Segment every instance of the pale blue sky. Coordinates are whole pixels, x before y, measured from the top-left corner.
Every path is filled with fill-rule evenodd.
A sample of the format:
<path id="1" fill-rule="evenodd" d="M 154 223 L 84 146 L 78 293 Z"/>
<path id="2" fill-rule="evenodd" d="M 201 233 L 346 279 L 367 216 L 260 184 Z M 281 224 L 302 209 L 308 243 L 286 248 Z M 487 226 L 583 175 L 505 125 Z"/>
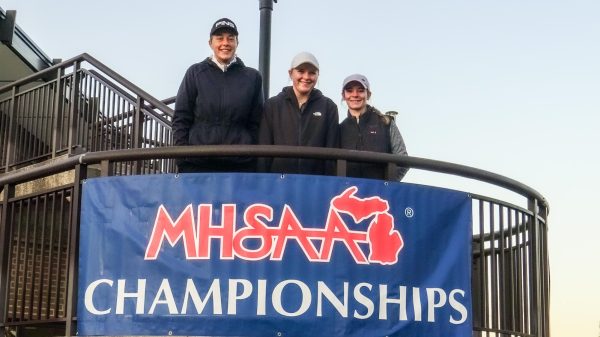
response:
<path id="1" fill-rule="evenodd" d="M 504 1 L 474 0 L 367 1 L 347 0 L 280 0 L 273 13 L 271 95 L 288 85 L 287 70 L 294 54 L 305 49 L 315 54 L 321 65 L 319 89 L 339 104 L 342 78 L 351 73 L 360 72 L 370 79 L 373 91 L 372 104 L 383 110 L 400 111 L 398 123 L 411 155 L 459 163 L 492 171 L 520 181 L 540 191 L 550 202 L 550 248 L 552 287 L 551 325 L 554 337 L 597 336 L 600 328 L 600 220 L 596 214 L 600 188 L 600 161 L 598 153 L 600 117 L 600 0 L 508 0 Z M 240 29 L 239 55 L 249 66 L 258 67 L 259 0 L 186 1 L 134 1 L 114 0 L 94 1 L 0 0 L 0 7 L 17 10 L 17 23 L 52 58 L 68 59 L 86 51 L 159 99 L 173 96 L 187 67 L 210 54 L 207 43 L 210 24 L 220 17 L 231 17 Z M 405 181 L 446 186 L 521 202 L 522 200 L 497 189 L 458 179 L 411 170 Z"/>

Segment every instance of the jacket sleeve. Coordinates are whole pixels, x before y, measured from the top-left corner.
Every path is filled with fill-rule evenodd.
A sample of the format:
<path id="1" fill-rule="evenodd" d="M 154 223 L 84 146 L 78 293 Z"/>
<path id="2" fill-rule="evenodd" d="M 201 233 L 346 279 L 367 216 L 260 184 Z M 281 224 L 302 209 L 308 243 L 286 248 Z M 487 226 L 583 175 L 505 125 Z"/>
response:
<path id="1" fill-rule="evenodd" d="M 390 124 L 390 139 L 392 154 L 405 156 L 408 155 L 404 141 L 402 136 L 396 124 L 392 121 Z M 405 167 L 398 167 L 398 172 L 397 181 L 401 181 L 409 169 Z"/>
<path id="2" fill-rule="evenodd" d="M 328 109 L 328 115 L 330 118 L 328 127 L 326 143 L 326 147 L 338 148 L 340 143 L 339 134 L 339 116 L 337 106 L 333 101 L 329 100 Z"/>
<path id="3" fill-rule="evenodd" d="M 266 102 L 263 106 L 261 119 L 258 136 L 258 145 L 274 145 L 273 132 L 271 108 L 271 102 Z M 272 162 L 273 158 L 267 157 L 260 157 L 257 162 L 257 166 L 258 172 L 270 172 Z"/>
<path id="4" fill-rule="evenodd" d="M 189 68 L 186 73 L 180 85 L 176 98 L 174 115 L 172 122 L 173 137 L 174 145 L 189 145 L 189 131 L 194 121 L 194 111 L 196 95 L 196 86 L 194 82 L 191 68 Z"/>
<path id="5" fill-rule="evenodd" d="M 262 84 L 262 79 L 261 75 L 257 71 L 256 79 L 254 85 L 255 92 L 252 103 L 249 121 L 248 122 L 248 128 L 252 136 L 252 140 L 253 144 L 257 144 L 259 136 L 259 131 L 263 110 L 264 100 Z"/>

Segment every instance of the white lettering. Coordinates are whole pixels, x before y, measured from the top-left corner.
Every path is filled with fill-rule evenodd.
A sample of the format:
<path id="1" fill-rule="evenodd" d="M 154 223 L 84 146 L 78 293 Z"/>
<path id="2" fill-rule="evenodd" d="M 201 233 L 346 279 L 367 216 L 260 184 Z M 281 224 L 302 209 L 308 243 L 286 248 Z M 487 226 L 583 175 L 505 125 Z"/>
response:
<path id="1" fill-rule="evenodd" d="M 171 288 L 168 279 L 163 279 L 160 286 L 158 291 L 153 301 L 150 309 L 148 314 L 153 315 L 155 309 L 158 304 L 166 304 L 169 310 L 169 314 L 173 315 L 178 313 L 177 309 Z M 164 296 L 164 300 L 160 298 Z"/>
<path id="2" fill-rule="evenodd" d="M 450 306 L 461 314 L 460 319 L 457 320 L 451 315 L 449 322 L 453 324 L 461 324 L 465 322 L 468 316 L 468 313 L 466 307 L 460 302 L 455 299 L 455 296 L 457 293 L 464 298 L 465 294 L 465 292 L 459 289 L 455 289 L 450 292 L 449 300 Z"/>
<path id="3" fill-rule="evenodd" d="M 177 284 L 174 290 L 171 285 L 174 280 L 162 279 L 159 287 L 147 287 L 147 279 L 127 280 L 98 279 L 92 282 L 85 288 L 84 303 L 85 310 L 94 316 L 119 315 L 156 315 L 158 311 L 170 315 L 223 315 L 224 311 L 222 298 L 227 300 L 227 315 L 253 315 L 257 318 L 266 316 L 279 315 L 287 317 L 335 317 L 362 320 L 377 316 L 379 320 L 406 321 L 410 319 L 415 322 L 463 324 L 469 319 L 470 311 L 465 301 L 466 293 L 463 289 L 425 288 L 401 286 L 390 287 L 386 284 L 359 283 L 353 286 L 353 293 L 348 294 L 352 283 L 348 281 L 333 285 L 320 280 L 310 286 L 302 281 L 294 279 L 283 280 L 271 287 L 267 279 L 250 280 L 246 279 L 228 279 L 228 289 L 221 288 L 221 279 L 213 279 L 210 284 L 202 280 L 204 294 L 199 293 L 197 284 L 191 279 L 186 279 L 185 290 L 177 291 L 182 285 Z M 256 304 L 255 312 L 247 306 Z M 145 301 L 146 296 L 153 301 Z M 208 304 L 212 300 L 212 308 Z"/>
<path id="4" fill-rule="evenodd" d="M 273 291 L 272 298 L 272 302 L 273 306 L 278 313 L 285 316 L 292 317 L 301 315 L 307 311 L 310 307 L 311 301 L 312 296 L 309 288 L 306 284 L 298 280 L 286 280 L 277 284 Z M 302 302 L 299 308 L 294 312 L 289 312 L 284 309 L 282 303 L 282 294 L 284 287 L 289 284 L 294 284 L 298 286 L 301 291 L 302 295 Z"/>
<path id="5" fill-rule="evenodd" d="M 252 293 L 252 285 L 250 281 L 242 279 L 230 279 L 229 282 L 228 307 L 227 315 L 236 315 L 237 311 L 237 300 L 247 299 Z M 238 295 L 238 284 L 241 284 L 243 288 L 242 293 Z"/>
<path id="6" fill-rule="evenodd" d="M 372 285 L 368 283 L 360 283 L 354 287 L 354 298 L 368 310 L 363 316 L 355 309 L 353 317 L 360 319 L 366 319 L 372 316 L 374 312 L 374 304 L 372 300 L 368 297 L 361 293 L 360 289 L 364 287 L 368 288 L 369 291 L 372 290 Z"/>
<path id="7" fill-rule="evenodd" d="M 104 310 L 98 310 L 95 306 L 93 302 L 93 297 L 95 290 L 99 285 L 104 283 L 112 287 L 113 285 L 113 281 L 108 279 L 100 279 L 93 282 L 87 287 L 85 292 L 84 299 L 85 306 L 88 311 L 89 312 L 94 315 L 105 315 L 111 313 L 111 308 Z"/>
<path id="8" fill-rule="evenodd" d="M 204 300 L 200 297 L 195 285 L 192 279 L 187 279 L 186 287 L 181 312 L 181 314 L 187 314 L 187 310 L 189 298 L 191 297 L 193 304 L 198 315 L 202 313 L 207 302 L 212 296 L 213 308 L 213 314 L 220 315 L 222 314 L 221 292 L 219 279 L 214 279 L 208 291 Z"/>
<path id="9" fill-rule="evenodd" d="M 265 280 L 258 280 L 257 295 L 257 315 L 262 316 L 266 315 L 266 287 L 267 281 Z"/>
<path id="10" fill-rule="evenodd" d="M 137 279 L 137 292 L 127 293 L 125 291 L 125 286 L 126 280 L 120 278 L 117 283 L 117 298 L 116 309 L 115 313 L 118 315 L 122 315 L 124 312 L 124 304 L 125 298 L 132 298 L 136 300 L 136 314 L 144 314 L 145 297 L 146 279 Z"/>
<path id="11" fill-rule="evenodd" d="M 331 289 L 323 282 L 319 281 L 317 285 L 317 316 L 322 318 L 322 299 L 324 295 L 327 299 L 340 314 L 343 317 L 348 317 L 348 282 L 344 282 L 343 285 L 344 289 L 343 294 L 343 303 L 339 300 Z"/>
<path id="12" fill-rule="evenodd" d="M 439 288 L 427 288 L 428 311 L 428 322 L 435 322 L 435 309 L 443 307 L 446 303 L 446 294 L 444 290 Z M 440 300 L 436 301 L 436 294 L 439 294 L 439 299 Z"/>
<path id="13" fill-rule="evenodd" d="M 382 284 L 378 287 L 380 288 L 379 319 L 382 320 L 387 320 L 387 303 L 394 303 L 399 305 L 399 319 L 403 321 L 407 321 L 406 304 L 406 286 L 399 286 L 399 298 L 395 299 L 387 298 L 387 285 Z"/>
<path id="14" fill-rule="evenodd" d="M 219 27 L 224 25 L 230 27 L 235 28 L 235 25 L 233 23 L 225 21 L 218 21 L 220 22 L 216 23 L 216 27 Z"/>
<path id="15" fill-rule="evenodd" d="M 414 310 L 415 320 L 416 321 L 420 322 L 422 319 L 422 311 L 420 293 L 420 289 L 417 287 L 413 287 L 413 306 Z"/>

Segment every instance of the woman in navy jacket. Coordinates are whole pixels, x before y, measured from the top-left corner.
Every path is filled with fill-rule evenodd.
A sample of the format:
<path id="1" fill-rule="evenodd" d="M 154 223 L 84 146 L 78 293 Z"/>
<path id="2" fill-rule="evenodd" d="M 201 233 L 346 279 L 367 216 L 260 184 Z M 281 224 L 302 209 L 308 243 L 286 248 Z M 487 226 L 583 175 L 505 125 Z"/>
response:
<path id="1" fill-rule="evenodd" d="M 224 18 L 215 22 L 211 30 L 209 43 L 214 54 L 201 62 L 193 65 L 188 69 L 177 93 L 174 116 L 172 122 L 174 145 L 209 145 L 256 144 L 263 102 L 262 87 L 262 80 L 258 71 L 245 65 L 235 54 L 238 43 L 238 29 L 231 20 Z M 188 158 L 177 160 L 179 172 L 255 171 L 255 160 L 247 157 L 236 157 L 234 158 Z"/>
<path id="2" fill-rule="evenodd" d="M 343 82 L 342 91 L 342 97 L 348 108 L 348 117 L 340 124 L 341 142 L 341 148 L 356 150 L 390 153 L 400 155 L 407 155 L 406 147 L 402 137 L 392 117 L 383 114 L 378 110 L 367 104 L 371 94 L 369 81 L 365 76 L 358 74 L 348 76 Z M 349 162 L 347 168 L 347 176 L 380 179 L 385 179 L 385 165 L 367 163 Z M 407 169 L 400 167 L 393 180 L 401 180 L 404 176 Z"/>

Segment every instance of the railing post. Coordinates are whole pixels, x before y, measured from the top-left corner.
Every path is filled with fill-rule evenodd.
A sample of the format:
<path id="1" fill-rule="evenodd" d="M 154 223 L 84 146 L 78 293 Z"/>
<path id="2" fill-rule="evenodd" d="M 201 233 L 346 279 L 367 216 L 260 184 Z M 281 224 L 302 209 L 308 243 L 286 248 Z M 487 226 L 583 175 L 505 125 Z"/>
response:
<path id="1" fill-rule="evenodd" d="M 108 160 L 102 160 L 100 164 L 100 171 L 101 171 L 100 175 L 101 177 L 105 177 L 112 176 L 113 174 L 113 164 Z"/>
<path id="2" fill-rule="evenodd" d="M 347 161 L 345 160 L 339 159 L 337 160 L 336 169 L 336 175 L 342 177 L 348 176 L 347 175 Z"/>
<path id="3" fill-rule="evenodd" d="M 144 116 L 142 110 L 144 103 L 143 99 L 138 95 L 136 103 L 134 114 L 133 127 L 133 148 L 137 149 L 142 148 L 143 144 L 143 130 Z M 134 174 L 140 174 L 142 167 L 142 161 L 137 160 L 134 164 Z"/>
<path id="4" fill-rule="evenodd" d="M 63 81 L 62 78 L 64 74 L 64 67 L 57 70 L 55 90 L 55 102 L 53 114 L 52 139 L 52 152 L 51 154 L 52 158 L 56 158 L 56 154 L 60 149 L 61 144 L 62 146 L 63 122 L 62 124 L 63 116 L 64 97 L 63 84 L 62 86 Z"/>
<path id="5" fill-rule="evenodd" d="M 543 274 L 540 269 L 541 265 L 539 248 L 540 250 L 540 245 L 539 236 L 540 238 L 538 215 L 539 210 L 538 199 L 528 199 L 528 209 L 532 214 L 532 218 L 530 224 L 530 258 L 531 256 L 530 265 L 530 287 L 532 296 L 531 301 L 531 330 L 532 328 L 531 334 L 537 337 L 546 337 L 543 333 L 543 321 L 542 317 L 545 309 L 542 306 L 542 298 L 541 294 L 542 290 L 541 283 L 541 278 Z"/>
<path id="6" fill-rule="evenodd" d="M 78 123 L 79 105 L 79 72 L 81 65 L 81 61 L 76 61 L 73 65 L 73 72 L 71 78 L 70 105 L 70 124 L 68 140 L 68 148 L 67 153 L 71 155 L 76 144 L 78 132 L 77 127 Z"/>
<path id="7" fill-rule="evenodd" d="M 481 285 L 482 280 L 480 276 L 484 273 L 481 267 L 481 261 L 482 261 L 484 252 L 480 250 L 480 241 L 482 241 L 484 236 L 481 232 L 479 240 L 473 240 L 471 244 L 472 254 L 471 277 L 472 308 L 472 321 L 474 327 L 482 327 L 483 325 L 482 319 L 483 315 L 483 288 Z"/>
<path id="8" fill-rule="evenodd" d="M 14 197 L 14 192 L 15 190 L 14 185 L 4 185 L 4 197 L 2 203 L 2 208 L 0 218 L 0 246 L 2 247 L 0 250 L 0 326 L 5 326 L 6 322 L 8 307 L 9 277 L 10 253 L 9 249 L 10 245 L 11 231 L 12 226 L 8 220 L 9 214 L 9 200 Z"/>
<path id="9" fill-rule="evenodd" d="M 16 153 L 16 136 L 15 134 L 17 122 L 17 106 L 16 96 L 18 92 L 18 87 L 14 86 L 12 90 L 11 99 L 9 107 L 8 116 L 8 136 L 7 138 L 8 142 L 6 150 L 6 155 L 5 172 L 9 172 L 9 169 L 12 162 L 13 153 Z"/>
<path id="10" fill-rule="evenodd" d="M 549 314 L 550 302 L 550 274 L 549 261 L 547 241 L 547 216 L 548 210 L 544 205 L 539 205 L 539 212 L 538 212 L 543 220 L 541 227 L 540 235 L 542 247 L 541 251 L 542 259 L 542 265 L 543 271 L 541 272 L 542 278 L 542 293 L 543 317 L 543 333 L 545 337 L 550 337 L 550 328 L 549 324 L 550 320 Z"/>
<path id="11" fill-rule="evenodd" d="M 71 205 L 70 226 L 68 240 L 69 238 L 68 259 L 68 279 L 67 288 L 66 329 L 65 334 L 69 337 L 76 334 L 74 322 L 77 312 L 78 269 L 79 235 L 81 196 L 82 184 L 87 175 L 87 165 L 78 164 L 75 168 L 75 174 Z"/>
<path id="12" fill-rule="evenodd" d="M 395 181 L 396 179 L 398 170 L 397 169 L 397 165 L 394 163 L 389 163 L 386 165 L 385 178 L 386 180 L 390 180 Z"/>

